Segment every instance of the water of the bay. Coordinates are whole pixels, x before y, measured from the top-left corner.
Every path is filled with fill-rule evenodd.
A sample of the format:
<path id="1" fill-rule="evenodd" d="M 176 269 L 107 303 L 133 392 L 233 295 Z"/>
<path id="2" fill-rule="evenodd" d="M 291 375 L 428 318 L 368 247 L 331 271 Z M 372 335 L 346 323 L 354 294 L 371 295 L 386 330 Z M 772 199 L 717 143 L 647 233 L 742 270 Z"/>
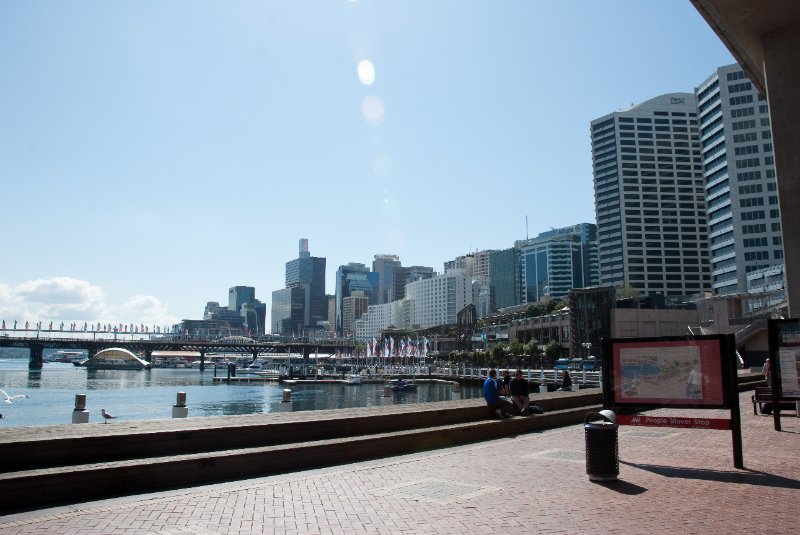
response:
<path id="1" fill-rule="evenodd" d="M 170 419 L 178 391 L 185 391 L 190 417 L 257 414 L 279 411 L 285 386 L 274 383 L 230 384 L 213 382 L 214 370 L 156 368 L 151 370 L 89 370 L 66 363 L 46 362 L 41 370 L 28 370 L 28 358 L 0 358 L 0 387 L 11 396 L 26 394 L 28 399 L 16 399 L 11 403 L 0 403 L 0 428 L 11 427 L 70 424 L 76 394 L 86 394 L 86 408 L 90 413 L 90 422 L 101 422 L 100 408 L 123 420 Z M 297 384 L 291 386 L 292 411 L 301 411 L 375 406 L 385 404 L 382 384 Z M 417 392 L 399 392 L 392 395 L 389 402 L 397 404 L 452 400 L 452 385 L 440 383 L 419 383 Z M 482 395 L 479 387 L 463 385 L 460 398 L 474 398 Z"/>

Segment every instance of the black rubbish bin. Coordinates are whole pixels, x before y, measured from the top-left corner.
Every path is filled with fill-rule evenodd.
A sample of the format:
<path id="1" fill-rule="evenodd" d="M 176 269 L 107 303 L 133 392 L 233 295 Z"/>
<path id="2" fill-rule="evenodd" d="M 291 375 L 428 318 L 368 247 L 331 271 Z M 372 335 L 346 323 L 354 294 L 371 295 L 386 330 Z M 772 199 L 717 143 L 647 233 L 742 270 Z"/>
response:
<path id="1" fill-rule="evenodd" d="M 618 426 L 615 413 L 609 409 L 593 413 L 588 413 L 585 418 L 585 424 L 586 470 L 590 480 L 595 481 L 606 481 L 617 480 L 619 473 L 618 448 Z"/>

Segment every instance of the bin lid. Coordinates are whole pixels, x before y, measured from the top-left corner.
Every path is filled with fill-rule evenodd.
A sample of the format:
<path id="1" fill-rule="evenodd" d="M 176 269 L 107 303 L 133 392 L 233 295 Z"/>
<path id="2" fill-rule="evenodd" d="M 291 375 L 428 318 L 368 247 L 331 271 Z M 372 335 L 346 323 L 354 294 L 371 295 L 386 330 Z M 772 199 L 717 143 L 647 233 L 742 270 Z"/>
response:
<path id="1" fill-rule="evenodd" d="M 611 424 L 615 427 L 618 427 L 616 416 L 614 412 L 610 410 L 606 409 L 598 412 L 591 412 L 586 414 L 584 424 L 603 425 L 607 425 Z M 597 419 L 601 419 L 603 421 L 593 421 Z"/>

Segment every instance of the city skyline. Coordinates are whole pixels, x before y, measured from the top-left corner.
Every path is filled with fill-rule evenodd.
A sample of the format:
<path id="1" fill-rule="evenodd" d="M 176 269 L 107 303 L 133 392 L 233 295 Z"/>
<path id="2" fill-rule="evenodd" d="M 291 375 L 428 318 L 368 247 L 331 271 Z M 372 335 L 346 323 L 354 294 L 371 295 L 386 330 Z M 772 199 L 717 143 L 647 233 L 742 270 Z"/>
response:
<path id="1" fill-rule="evenodd" d="M 0 315 L 7 320 L 138 322 L 161 325 L 199 316 L 207 300 L 223 300 L 229 286 L 251 285 L 270 310 L 269 293 L 283 287 L 285 262 L 294 257 L 298 237 L 309 238 L 316 256 L 327 258 L 326 289 L 333 289 L 336 267 L 353 262 L 370 263 L 376 254 L 396 254 L 404 264 L 442 268 L 442 262 L 474 250 L 510 248 L 514 242 L 550 228 L 594 221 L 589 123 L 597 117 L 670 91 L 691 91 L 719 67 L 734 61 L 690 3 L 585 2 L 488 5 L 476 2 L 399 3 L 317 2 L 311 10 L 287 4 L 241 3 L 223 8 L 208 2 L 185 5 L 84 3 L 84 12 L 56 3 L 0 5 L 0 60 L 8 82 L 0 88 L 2 182 L 7 200 L 1 218 L 6 256 L 0 272 Z"/>

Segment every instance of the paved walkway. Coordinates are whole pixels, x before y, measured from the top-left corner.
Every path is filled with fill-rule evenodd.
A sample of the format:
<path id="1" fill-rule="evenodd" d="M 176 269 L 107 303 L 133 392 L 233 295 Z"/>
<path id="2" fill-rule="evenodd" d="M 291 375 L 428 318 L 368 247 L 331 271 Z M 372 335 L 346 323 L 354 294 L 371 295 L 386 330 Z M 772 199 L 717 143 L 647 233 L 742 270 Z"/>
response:
<path id="1" fill-rule="evenodd" d="M 585 472 L 584 431 L 581 425 L 470 445 L 304 472 L 84 504 L 0 517 L 0 534 L 109 534 L 348 533 L 504 534 L 531 531 L 553 533 L 796 533 L 800 522 L 797 511 L 800 482 L 800 420 L 791 413 L 782 419 L 783 432 L 773 431 L 771 417 L 753 415 L 748 392 L 741 394 L 745 471 L 733 468 L 731 432 L 664 428 L 620 427 L 620 481 L 602 484 L 590 482 Z M 654 413 L 686 416 L 725 417 L 726 411 L 678 411 L 670 409 Z"/>

